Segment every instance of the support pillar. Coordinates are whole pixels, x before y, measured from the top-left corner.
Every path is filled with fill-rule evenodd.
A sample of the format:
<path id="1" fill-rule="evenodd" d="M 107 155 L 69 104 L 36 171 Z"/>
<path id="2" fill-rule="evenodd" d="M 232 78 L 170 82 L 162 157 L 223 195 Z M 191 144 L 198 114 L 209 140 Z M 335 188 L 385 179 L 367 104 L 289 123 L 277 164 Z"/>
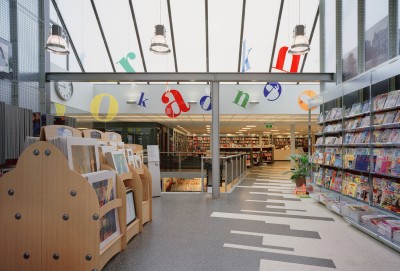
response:
<path id="1" fill-rule="evenodd" d="M 212 197 L 215 199 L 219 197 L 220 193 L 220 164 L 219 157 L 220 155 L 219 136 L 219 82 L 212 82 L 211 85 L 212 112 L 211 136 L 212 158 Z"/>
<path id="2" fill-rule="evenodd" d="M 292 124 L 290 126 L 290 153 L 293 154 L 295 153 L 295 126 L 296 125 Z M 293 169 L 295 166 L 294 162 L 292 159 L 291 162 L 290 167 Z"/>

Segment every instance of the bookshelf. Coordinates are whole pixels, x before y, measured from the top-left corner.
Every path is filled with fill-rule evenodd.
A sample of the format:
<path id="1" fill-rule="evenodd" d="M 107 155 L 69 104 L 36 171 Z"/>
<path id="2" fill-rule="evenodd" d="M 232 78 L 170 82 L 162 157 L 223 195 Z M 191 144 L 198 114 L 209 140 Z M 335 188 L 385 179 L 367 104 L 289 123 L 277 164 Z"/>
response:
<path id="1" fill-rule="evenodd" d="M 284 146 L 290 146 L 291 144 L 291 142 L 290 137 L 275 137 L 273 138 L 273 142 L 274 144 L 276 149 L 282 149 L 286 147 Z M 295 148 L 308 148 L 308 138 L 306 137 L 300 137 L 296 136 L 295 139 Z"/>
<path id="2" fill-rule="evenodd" d="M 316 134 L 316 143 L 311 154 L 312 183 L 345 199 L 354 200 L 357 204 L 368 207 L 373 214 L 383 214 L 400 219 L 400 97 L 399 73 L 400 67 L 399 61 L 392 61 L 383 64 L 321 94 L 311 105 L 319 105 L 321 113 L 318 120 L 319 130 Z M 396 249 L 400 248 L 400 243 L 390 238 L 384 238 L 384 234 L 376 229 L 369 233 L 386 244 Z M 360 221 L 350 220 L 352 225 L 362 230 L 368 228 Z"/>

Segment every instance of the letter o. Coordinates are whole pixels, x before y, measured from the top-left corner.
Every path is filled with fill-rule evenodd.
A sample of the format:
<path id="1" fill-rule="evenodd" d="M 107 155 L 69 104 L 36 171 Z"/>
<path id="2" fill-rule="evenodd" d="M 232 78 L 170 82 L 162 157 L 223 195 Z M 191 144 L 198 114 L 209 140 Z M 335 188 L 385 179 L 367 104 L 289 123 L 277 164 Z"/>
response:
<path id="1" fill-rule="evenodd" d="M 90 111 L 94 119 L 104 122 L 108 122 L 114 119 L 116 116 L 118 112 L 118 103 L 114 96 L 107 94 L 102 93 L 104 94 L 99 94 L 94 97 L 91 102 L 90 107 Z M 106 118 L 100 118 L 99 114 L 100 108 L 101 103 L 104 97 L 109 97 L 109 106 L 108 111 L 105 117 Z"/>
<path id="2" fill-rule="evenodd" d="M 206 111 L 210 111 L 212 109 L 212 105 L 211 98 L 210 96 L 203 96 L 200 100 L 200 105 L 202 109 Z M 207 107 L 208 108 L 204 108 L 204 107 L 206 103 L 207 98 L 210 98 L 210 101 Z"/>

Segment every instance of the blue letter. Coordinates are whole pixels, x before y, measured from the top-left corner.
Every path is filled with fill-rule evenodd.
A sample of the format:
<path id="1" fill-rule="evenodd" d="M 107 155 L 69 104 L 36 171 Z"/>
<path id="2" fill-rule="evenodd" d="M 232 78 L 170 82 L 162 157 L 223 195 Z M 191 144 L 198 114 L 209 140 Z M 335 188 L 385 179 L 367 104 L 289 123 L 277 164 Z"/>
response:
<path id="1" fill-rule="evenodd" d="M 282 88 L 280 84 L 277 82 L 273 82 L 266 84 L 264 88 L 264 96 L 266 97 L 270 95 L 271 93 L 276 92 L 278 93 L 278 96 L 276 98 L 272 99 L 270 99 L 268 98 L 269 101 L 273 101 L 277 100 L 280 96 L 282 92 Z"/>
<path id="2" fill-rule="evenodd" d="M 149 99 L 144 99 L 144 92 L 141 92 L 141 94 L 138 105 L 141 106 L 146 107 L 146 106 L 145 102 Z"/>
<path id="3" fill-rule="evenodd" d="M 202 109 L 206 111 L 210 111 L 212 108 L 211 96 L 203 96 L 200 100 L 200 105 Z M 204 108 L 205 103 L 208 98 L 210 98 L 210 101 L 207 107 L 208 108 Z"/>

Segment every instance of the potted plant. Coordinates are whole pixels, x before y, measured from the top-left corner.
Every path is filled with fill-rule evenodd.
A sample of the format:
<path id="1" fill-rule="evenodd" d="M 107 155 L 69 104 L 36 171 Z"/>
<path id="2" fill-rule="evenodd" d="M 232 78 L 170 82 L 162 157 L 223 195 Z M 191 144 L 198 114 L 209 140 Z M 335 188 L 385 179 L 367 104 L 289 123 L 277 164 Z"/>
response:
<path id="1" fill-rule="evenodd" d="M 295 168 L 285 173 L 290 173 L 292 174 L 290 178 L 292 181 L 296 183 L 296 187 L 300 187 L 304 184 L 305 186 L 306 182 L 306 177 L 309 176 L 309 166 L 308 155 L 304 154 L 293 154 L 289 156 L 289 160 L 294 161 L 295 166 L 293 167 Z"/>

